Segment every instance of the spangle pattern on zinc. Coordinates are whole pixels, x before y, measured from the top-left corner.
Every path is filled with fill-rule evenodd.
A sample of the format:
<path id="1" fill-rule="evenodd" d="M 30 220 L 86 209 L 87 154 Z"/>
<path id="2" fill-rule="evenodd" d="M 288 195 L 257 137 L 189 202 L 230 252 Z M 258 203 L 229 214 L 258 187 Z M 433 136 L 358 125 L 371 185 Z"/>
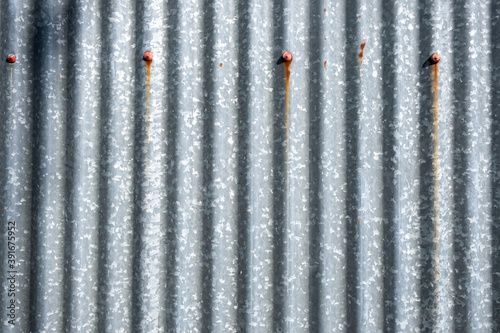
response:
<path id="1" fill-rule="evenodd" d="M 0 51 L 4 58 L 0 83 L 0 153 L 1 222 L 6 226 L 15 221 L 15 279 L 5 261 L 12 255 L 7 229 L 0 241 L 1 271 L 4 286 L 0 299 L 6 310 L 14 299 L 15 327 L 3 316 L 3 331 L 210 331 L 221 332 L 254 331 L 470 331 L 499 330 L 500 309 L 500 120 L 495 108 L 500 102 L 500 3 L 490 0 L 480 3 L 468 0 L 450 3 L 395 1 L 375 3 L 364 0 L 334 1 L 162 1 L 107 3 L 76 3 L 63 0 L 46 8 L 33 1 L 5 4 L 2 11 Z M 277 65 L 276 58 L 293 57 L 293 64 Z M 8 292 L 13 283 L 16 296 Z"/>

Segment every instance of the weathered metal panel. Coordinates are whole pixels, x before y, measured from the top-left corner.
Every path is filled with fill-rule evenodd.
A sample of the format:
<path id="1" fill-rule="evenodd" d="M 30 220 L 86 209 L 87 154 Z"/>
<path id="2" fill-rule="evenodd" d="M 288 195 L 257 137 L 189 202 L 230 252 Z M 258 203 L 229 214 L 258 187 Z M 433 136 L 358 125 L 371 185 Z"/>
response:
<path id="1" fill-rule="evenodd" d="M 496 0 L 346 1 L 178 0 L 157 1 L 73 0 L 3 1 L 0 10 L 0 58 L 16 53 L 16 63 L 1 62 L 0 99 L 0 171 L 2 236 L 0 240 L 2 331 L 154 332 L 242 332 L 357 332 L 430 331 L 479 332 L 500 330 L 500 3 Z M 286 49 L 293 53 L 288 94 L 283 65 L 276 62 Z M 435 51 L 441 55 L 440 65 L 422 66 Z M 146 50 L 154 53 L 151 64 L 142 59 Z"/>

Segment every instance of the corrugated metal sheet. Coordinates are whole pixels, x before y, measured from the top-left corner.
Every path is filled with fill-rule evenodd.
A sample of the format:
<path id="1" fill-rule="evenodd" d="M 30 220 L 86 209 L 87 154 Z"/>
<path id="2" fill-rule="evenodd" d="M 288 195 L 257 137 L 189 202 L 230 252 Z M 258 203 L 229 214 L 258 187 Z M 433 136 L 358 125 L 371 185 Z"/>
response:
<path id="1" fill-rule="evenodd" d="M 303 332 L 407 332 L 500 332 L 500 2 L 496 0 L 346 1 L 312 0 L 169 0 L 165 1 L 61 0 L 4 0 L 1 5 L 0 58 L 15 52 L 17 63 L 1 62 L 0 171 L 2 236 L 0 240 L 2 332 L 167 332 Z M 285 70 L 275 62 L 286 49 L 293 53 L 289 99 L 289 135 L 286 139 Z M 433 72 L 436 66 L 421 67 L 433 52 L 440 52 L 438 105 L 433 105 Z M 143 53 L 149 49 L 154 55 L 148 79 Z M 439 124 L 438 151 L 434 152 L 435 125 Z M 432 119 L 439 109 L 438 123 Z"/>

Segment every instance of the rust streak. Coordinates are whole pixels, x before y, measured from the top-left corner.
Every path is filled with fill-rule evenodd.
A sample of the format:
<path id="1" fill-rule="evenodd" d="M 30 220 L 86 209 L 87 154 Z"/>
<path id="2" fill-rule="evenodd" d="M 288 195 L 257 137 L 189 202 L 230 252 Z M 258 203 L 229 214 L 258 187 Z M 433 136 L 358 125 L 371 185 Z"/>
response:
<path id="1" fill-rule="evenodd" d="M 360 45 L 360 54 L 359 52 L 358 56 L 360 63 L 361 66 L 363 62 L 363 60 L 364 51 L 366 44 L 366 40 L 364 40 Z"/>
<path id="2" fill-rule="evenodd" d="M 289 93 L 290 79 L 291 71 L 290 67 L 293 60 L 284 63 L 285 70 L 286 88 L 286 120 L 285 118 L 286 126 L 286 150 L 287 162 L 288 164 L 289 143 Z"/>
<path id="3" fill-rule="evenodd" d="M 289 156 L 289 129 L 290 125 L 289 114 L 289 98 L 290 94 L 289 92 L 290 86 L 291 66 L 293 59 L 293 54 L 289 51 L 285 51 L 282 55 L 278 63 L 283 63 L 285 72 L 285 91 L 286 95 L 285 104 L 286 109 L 285 112 L 285 163 L 284 167 L 286 183 L 285 192 L 288 196 L 289 190 L 289 180 L 288 176 Z"/>
<path id="4" fill-rule="evenodd" d="M 223 62 L 219 63 L 219 67 L 222 68 L 223 67 L 223 63 L 221 63 Z"/>
<path id="5" fill-rule="evenodd" d="M 327 70 L 327 62 L 325 59 L 323 66 L 324 64 L 324 69 Z"/>
<path id="6" fill-rule="evenodd" d="M 437 225 L 439 221 L 439 94 L 438 85 L 439 67 L 439 63 L 435 63 L 431 68 L 432 76 L 432 89 L 433 101 L 432 105 L 433 111 L 433 161 L 434 185 L 434 213 Z"/>
<path id="7" fill-rule="evenodd" d="M 146 144 L 150 143 L 149 142 L 149 124 L 150 104 L 150 78 L 152 61 L 145 61 L 146 69 L 146 79 L 147 77 L 146 94 L 147 98 L 146 105 Z"/>
<path id="8" fill-rule="evenodd" d="M 438 87 L 439 69 L 439 63 L 435 63 L 431 68 L 432 86 L 432 92 L 433 100 L 432 104 L 433 112 L 433 192 L 434 196 L 433 209 L 433 260 L 434 268 L 436 272 L 435 292 L 436 298 L 439 298 L 439 274 L 440 260 L 439 256 L 440 222 L 440 205 L 439 182 L 439 91 Z"/>

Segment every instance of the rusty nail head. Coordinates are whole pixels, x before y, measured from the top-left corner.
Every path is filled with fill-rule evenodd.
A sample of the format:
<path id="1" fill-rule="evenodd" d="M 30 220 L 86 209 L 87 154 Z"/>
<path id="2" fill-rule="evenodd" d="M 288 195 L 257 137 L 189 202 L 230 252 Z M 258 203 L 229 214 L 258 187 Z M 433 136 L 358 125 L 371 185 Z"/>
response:
<path id="1" fill-rule="evenodd" d="M 290 62 L 293 58 L 292 53 L 288 51 L 287 51 L 282 54 L 283 61 L 284 60 L 286 62 Z"/>
<path id="2" fill-rule="evenodd" d="M 430 58 L 433 63 L 436 64 L 440 61 L 440 55 L 437 53 L 433 53 Z"/>
<path id="3" fill-rule="evenodd" d="M 151 51 L 147 51 L 145 52 L 143 57 L 144 61 L 152 61 L 153 59 L 153 55 Z"/>
<path id="4" fill-rule="evenodd" d="M 7 56 L 7 60 L 5 60 L 9 63 L 15 63 L 16 61 L 16 55 L 14 54 L 10 54 Z"/>

